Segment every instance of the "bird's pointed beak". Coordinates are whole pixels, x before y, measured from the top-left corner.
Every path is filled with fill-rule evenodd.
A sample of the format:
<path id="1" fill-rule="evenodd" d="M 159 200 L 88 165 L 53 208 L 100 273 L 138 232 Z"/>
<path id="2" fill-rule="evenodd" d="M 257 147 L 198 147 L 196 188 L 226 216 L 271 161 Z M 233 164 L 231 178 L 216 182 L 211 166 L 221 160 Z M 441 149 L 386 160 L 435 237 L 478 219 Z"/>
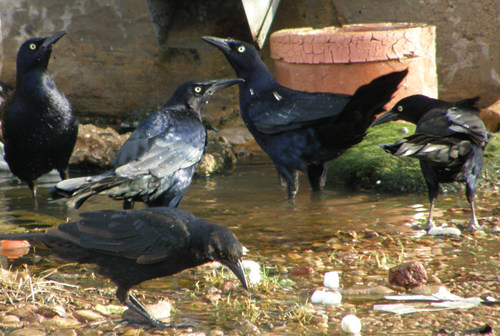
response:
<path id="1" fill-rule="evenodd" d="M 238 83 L 240 83 L 244 82 L 244 79 L 243 79 L 238 78 L 234 79 L 230 78 L 232 79 L 227 79 L 215 80 L 213 84 L 209 90 L 211 95 L 223 89 Z"/>
<path id="2" fill-rule="evenodd" d="M 245 275 L 243 266 L 241 260 L 238 260 L 237 263 L 224 263 L 224 265 L 228 267 L 235 275 L 239 280 L 244 288 L 248 291 L 248 284 Z"/>
<path id="3" fill-rule="evenodd" d="M 389 111 L 388 111 L 384 114 L 375 120 L 370 126 L 371 127 L 400 119 L 399 116 L 399 114 L 394 112 L 391 110 Z"/>
<path id="4" fill-rule="evenodd" d="M 225 53 L 227 53 L 231 50 L 226 40 L 221 38 L 206 36 L 205 36 L 201 38 L 201 39 L 210 44 L 216 47 Z"/>
<path id="5" fill-rule="evenodd" d="M 66 34 L 66 31 L 60 31 L 62 32 L 58 32 L 50 36 L 46 37 L 42 45 L 42 48 L 47 49 L 52 45 L 55 43 Z"/>

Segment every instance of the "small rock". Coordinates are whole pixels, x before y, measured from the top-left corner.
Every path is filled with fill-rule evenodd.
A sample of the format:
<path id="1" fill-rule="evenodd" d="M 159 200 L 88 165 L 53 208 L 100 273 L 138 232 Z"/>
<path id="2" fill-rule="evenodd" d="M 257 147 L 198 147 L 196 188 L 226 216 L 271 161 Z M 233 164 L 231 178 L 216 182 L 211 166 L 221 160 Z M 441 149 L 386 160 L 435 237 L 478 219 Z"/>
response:
<path id="1" fill-rule="evenodd" d="M 343 290 L 342 293 L 344 296 L 358 300 L 370 300 L 379 299 L 387 295 L 395 293 L 392 289 L 381 285 L 371 286 L 357 284 Z"/>
<path id="2" fill-rule="evenodd" d="M 413 288 L 410 292 L 411 294 L 420 295 L 429 295 L 427 296 L 433 295 L 439 292 L 439 291 L 442 287 L 442 286 L 438 284 L 434 284 L 432 285 L 424 285 L 420 287 Z"/>
<path id="3" fill-rule="evenodd" d="M 324 275 L 324 280 L 323 284 L 325 287 L 332 288 L 338 288 L 340 287 L 339 282 L 339 273 L 336 271 L 329 271 L 331 272 L 326 272 Z"/>
<path id="4" fill-rule="evenodd" d="M 494 133 L 500 130 L 500 99 L 493 104 L 488 107 L 485 108 L 480 111 L 480 116 L 484 123 L 486 127 L 490 132 Z"/>
<path id="5" fill-rule="evenodd" d="M 394 267 L 389 270 L 389 282 L 394 285 L 403 287 L 408 289 L 420 286 L 426 283 L 427 279 L 427 274 L 425 269 L 423 265 L 419 262 L 408 262 Z"/>
<path id="6" fill-rule="evenodd" d="M 46 319 L 43 323 L 45 325 L 53 327 L 62 328 L 71 328 L 76 326 L 80 324 L 76 319 L 72 318 L 65 318 L 58 316 L 56 316 L 50 319 Z"/>
<path id="7" fill-rule="evenodd" d="M 27 305 L 22 305 L 9 310 L 8 312 L 9 314 L 17 316 L 21 318 L 25 318 L 33 315 L 39 309 L 34 305 L 29 304 Z"/>
<path id="8" fill-rule="evenodd" d="M 46 306 L 43 306 L 38 309 L 37 313 L 47 318 L 51 318 L 56 316 L 67 317 L 66 309 L 62 306 L 54 306 L 50 307 Z"/>
<path id="9" fill-rule="evenodd" d="M 1 253 L 8 258 L 14 259 L 25 255 L 29 252 L 31 244 L 27 241 L 18 241 L 2 240 L 1 243 Z"/>
<path id="10" fill-rule="evenodd" d="M 227 281 L 222 284 L 221 289 L 223 292 L 227 292 L 232 290 L 238 287 L 238 283 L 231 281 Z"/>
<path id="11" fill-rule="evenodd" d="M 207 139 L 206 152 L 203 158 L 195 172 L 197 175 L 208 176 L 226 171 L 233 168 L 235 165 L 237 160 L 231 145 L 222 136 L 211 130 L 207 132 Z"/>
<path id="12" fill-rule="evenodd" d="M 206 294 L 203 298 L 207 301 L 211 303 L 212 303 L 216 304 L 221 298 L 221 294 L 212 294 L 208 293 L 210 294 Z"/>
<path id="13" fill-rule="evenodd" d="M 26 327 L 27 328 L 19 329 L 15 330 L 7 334 L 9 336 L 44 336 L 47 334 L 46 333 L 38 329 L 37 329 Z"/>
<path id="14" fill-rule="evenodd" d="M 314 291 L 311 297 L 311 302 L 314 304 L 322 304 L 329 305 L 340 304 L 341 302 L 342 297 L 340 293 L 336 291 L 336 292 L 327 291 L 321 290 L 317 290 L 315 291 Z"/>
<path id="15" fill-rule="evenodd" d="M 89 322 L 101 320 L 103 319 L 103 316 L 91 310 L 78 310 L 74 312 L 73 316 L 79 321 L 83 323 L 84 322 Z"/>
<path id="16" fill-rule="evenodd" d="M 111 305 L 104 305 L 98 304 L 93 308 L 99 313 L 107 316 L 117 314 L 115 315 L 120 315 L 124 313 L 124 312 L 127 308 L 125 306 Z"/>
<path id="17" fill-rule="evenodd" d="M 357 316 L 353 315 L 347 315 L 342 318 L 341 323 L 341 327 L 344 332 L 349 333 L 355 334 L 359 334 L 361 330 L 361 322 L 359 318 Z"/>
<path id="18" fill-rule="evenodd" d="M 18 316 L 12 315 L 3 315 L 5 316 L 0 316 L 0 323 L 5 324 L 13 324 L 18 323 L 20 322 L 20 318 Z"/>
<path id="19" fill-rule="evenodd" d="M 130 133 L 120 135 L 113 129 L 109 127 L 103 129 L 91 124 L 80 124 L 78 132 L 77 141 L 72 155 L 70 161 L 70 167 L 85 170 L 102 170 L 111 167 L 111 163 L 117 151 L 129 137 Z"/>
<path id="20" fill-rule="evenodd" d="M 53 336 L 77 336 L 77 334 L 76 330 L 72 329 L 60 329 L 58 330 L 52 331 L 50 335 Z"/>
<path id="21" fill-rule="evenodd" d="M 245 319 L 238 321 L 238 325 L 237 329 L 239 334 L 246 335 L 260 335 L 261 333 L 258 327 L 250 321 L 246 319 Z"/>

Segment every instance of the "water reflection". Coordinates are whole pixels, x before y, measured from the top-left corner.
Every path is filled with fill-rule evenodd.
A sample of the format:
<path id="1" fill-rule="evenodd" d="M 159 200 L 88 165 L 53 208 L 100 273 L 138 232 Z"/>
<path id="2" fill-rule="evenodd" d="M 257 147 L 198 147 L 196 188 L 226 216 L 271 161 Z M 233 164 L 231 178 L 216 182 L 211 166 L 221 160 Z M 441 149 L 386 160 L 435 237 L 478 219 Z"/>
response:
<path id="1" fill-rule="evenodd" d="M 156 298 L 164 296 L 174 300 L 179 313 L 177 323 L 189 324 L 208 330 L 215 326 L 229 331 L 239 327 L 237 323 L 242 314 L 250 314 L 245 308 L 244 302 L 262 305 L 261 319 L 276 327 L 288 323 L 290 316 L 283 313 L 309 301 L 311 292 L 322 285 L 322 275 L 325 270 L 341 270 L 341 284 L 344 288 L 361 283 L 365 285 L 387 284 L 387 267 L 401 261 L 418 260 L 426 264 L 429 274 L 434 274 L 448 286 L 470 282 L 467 275 L 478 274 L 478 279 L 489 279 L 496 276 L 498 269 L 498 241 L 494 236 L 482 239 L 480 245 L 474 237 L 466 236 L 457 239 L 428 237 L 414 239 L 417 233 L 410 226 L 427 215 L 427 195 L 388 195 L 342 189 L 326 190 L 320 194 L 310 194 L 307 181 L 301 181 L 302 188 L 293 203 L 285 198 L 286 193 L 280 188 L 275 170 L 269 160 L 250 163 L 240 163 L 232 173 L 207 179 L 199 178 L 194 180 L 179 207 L 206 220 L 232 229 L 243 244 L 250 250 L 248 258 L 259 262 L 271 275 L 290 282 L 275 292 L 252 290 L 241 294 L 236 300 L 232 297 L 218 306 L 201 299 L 207 289 L 193 295 L 199 283 L 204 283 L 203 278 L 194 270 L 144 283 L 140 286 Z M 0 175 L 0 232 L 22 232 L 59 224 L 68 218 L 78 219 L 78 212 L 107 209 L 121 209 L 122 202 L 99 196 L 89 199 L 80 210 L 69 209 L 62 203 L 48 200 L 48 191 L 53 182 L 39 185 L 38 211 L 34 210 L 29 189 L 24 185 L 10 183 L 10 174 Z M 455 210 L 469 207 L 463 195 L 450 194 L 439 199 L 436 211 L 437 223 L 440 217 L 468 222 L 469 213 Z M 46 250 L 36 258 L 31 254 L 13 264 L 30 263 L 35 272 L 49 263 L 55 268 L 61 262 L 47 258 Z M 90 268 L 73 266 L 76 271 L 67 273 L 76 275 L 74 282 L 99 288 L 107 286 L 107 281 L 96 281 L 94 277 L 81 276 L 82 272 L 91 272 Z M 371 308 L 372 301 L 346 298 L 346 302 L 355 307 L 361 316 L 375 315 Z M 301 266 L 314 267 L 314 274 L 294 275 L 289 271 Z M 492 216 L 493 211 L 483 211 L 486 201 L 479 193 L 479 211 L 484 216 Z M 373 238 L 363 238 L 363 231 L 375 231 L 381 236 Z M 293 329 L 268 334 L 298 334 Z M 324 249 L 326 243 L 333 238 L 334 242 Z M 137 203 L 135 207 L 142 208 L 143 204 Z M 36 261 L 44 259 L 44 265 Z M 420 327 L 414 327 L 416 335 Z"/>
<path id="2" fill-rule="evenodd" d="M 427 215 L 427 208 L 421 205 L 427 202 L 427 195 L 399 195 L 391 196 L 343 189 L 333 190 L 325 190 L 319 194 L 311 193 L 307 187 L 302 188 L 294 201 L 286 200 L 284 191 L 280 188 L 275 170 L 269 160 L 253 163 L 240 163 L 232 173 L 222 176 L 195 179 L 179 207 L 209 221 L 232 228 L 240 239 L 255 248 L 280 249 L 276 242 L 287 242 L 312 243 L 324 240 L 339 230 L 350 231 L 372 230 L 382 232 L 397 232 L 415 234 L 409 226 Z M 83 205 L 79 211 L 67 208 L 62 202 L 49 200 L 48 191 L 53 182 L 50 177 L 39 185 L 38 210 L 36 212 L 27 186 L 12 181 L 10 174 L 4 172 L 0 177 L 0 230 L 10 232 L 11 226 L 44 227 L 49 224 L 45 215 L 58 218 L 54 225 L 67 218 L 77 219 L 80 211 L 87 211 L 107 209 L 120 209 L 122 203 L 103 196 L 93 197 Z M 452 199 L 440 199 L 436 213 L 436 218 L 440 215 L 439 211 L 455 205 Z M 140 203 L 136 203 L 137 208 L 145 207 Z M 302 186 L 307 186 L 306 181 L 301 181 Z"/>

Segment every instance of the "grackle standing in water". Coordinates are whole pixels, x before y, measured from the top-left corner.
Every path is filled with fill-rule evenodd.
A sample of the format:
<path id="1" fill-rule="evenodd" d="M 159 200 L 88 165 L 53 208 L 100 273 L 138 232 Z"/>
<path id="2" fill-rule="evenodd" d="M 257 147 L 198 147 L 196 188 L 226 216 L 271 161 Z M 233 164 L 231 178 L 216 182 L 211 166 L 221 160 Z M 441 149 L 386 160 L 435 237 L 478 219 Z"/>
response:
<path id="1" fill-rule="evenodd" d="M 129 291 L 132 287 L 145 281 L 174 274 L 212 261 L 216 261 L 228 267 L 237 277 L 246 290 L 247 284 L 241 261 L 243 247 L 231 231 L 223 227 L 201 220 L 190 214 L 179 209 L 162 207 L 140 210 L 107 210 L 82 213 L 80 221 L 65 223 L 44 233 L 10 234 L 0 234 L 0 240 L 27 240 L 33 243 L 41 242 L 49 248 L 54 255 L 65 260 L 99 265 L 99 273 L 109 278 L 117 285 L 116 296 L 121 303 L 148 320 L 153 327 L 164 328 L 164 324 L 153 318 Z"/>
<path id="2" fill-rule="evenodd" d="M 488 133 L 479 115 L 479 110 L 475 107 L 478 97 L 467 99 L 454 103 L 431 98 L 421 95 L 413 95 L 400 100 L 392 109 L 381 116 L 371 126 L 382 124 L 394 120 L 404 120 L 418 125 L 414 134 L 402 139 L 391 145 L 380 145 L 384 150 L 396 156 L 409 156 L 419 159 L 422 172 L 427 185 L 430 204 L 429 215 L 425 228 L 428 232 L 435 226 L 432 220 L 434 204 L 438 195 L 440 183 L 465 182 L 467 199 L 470 204 L 471 218 L 468 227 L 469 231 L 475 231 L 480 228 L 476 218 L 474 208 L 475 190 L 481 170 L 483 161 L 483 151 L 488 139 Z"/>
<path id="3" fill-rule="evenodd" d="M 69 160 L 76 142 L 78 130 L 78 124 L 72 113 L 70 103 L 57 87 L 47 70 L 52 51 L 52 47 L 66 32 L 60 32 L 48 37 L 29 39 L 21 45 L 17 55 L 16 76 L 16 85 L 11 97 L 2 106 L 3 112 L 2 131 L 5 148 L 5 159 L 12 173 L 21 180 L 27 183 L 32 192 L 32 196 L 36 201 L 37 183 L 36 179 L 54 169 L 59 172 L 61 179 L 68 179 L 67 169 Z"/>
<path id="4" fill-rule="evenodd" d="M 90 197 L 96 194 L 106 195 L 118 200 L 124 200 L 123 208 L 132 208 L 135 201 L 145 202 L 149 206 L 165 206 L 176 207 L 180 202 L 191 182 L 195 169 L 203 158 L 206 142 L 206 130 L 201 121 L 201 109 L 213 94 L 222 89 L 242 81 L 241 79 L 226 79 L 222 80 L 194 81 L 181 84 L 164 106 L 144 120 L 117 152 L 112 163 L 114 169 L 96 176 L 74 178 L 59 182 L 51 191 L 52 198 L 69 197 L 68 205 L 78 208 Z"/>
<path id="5" fill-rule="evenodd" d="M 313 191 L 319 191 L 324 187 L 326 176 L 326 162 L 334 159 L 364 138 L 366 130 L 374 119 L 375 114 L 380 113 L 406 75 L 408 70 L 392 73 L 377 78 L 370 83 L 362 86 L 352 95 L 302 92 L 286 88 L 278 84 L 273 78 L 254 47 L 246 43 L 232 39 L 224 39 L 212 37 L 201 38 L 222 51 L 234 69 L 239 78 L 243 78 L 245 82 L 240 83 L 240 112 L 243 120 L 256 141 L 272 160 L 280 177 L 286 181 L 288 198 L 294 198 L 298 190 L 298 171 L 306 171 Z"/>

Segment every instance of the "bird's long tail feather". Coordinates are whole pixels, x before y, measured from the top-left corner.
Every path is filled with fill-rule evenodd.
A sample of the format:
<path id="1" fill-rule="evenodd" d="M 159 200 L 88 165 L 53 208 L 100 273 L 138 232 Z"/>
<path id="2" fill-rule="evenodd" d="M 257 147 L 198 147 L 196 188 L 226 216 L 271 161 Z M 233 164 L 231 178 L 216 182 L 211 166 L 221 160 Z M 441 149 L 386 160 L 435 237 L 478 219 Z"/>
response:
<path id="1" fill-rule="evenodd" d="M 408 72 L 406 68 L 405 70 L 391 73 L 379 77 L 373 80 L 369 83 L 358 88 L 349 101 L 345 106 L 339 116 L 334 122 L 326 124 L 320 128 L 320 135 L 324 143 L 328 143 L 330 138 L 333 144 L 347 148 L 360 142 L 366 134 L 366 131 L 375 118 L 375 115 L 381 113 L 384 107 L 391 99 Z M 349 134 L 349 136 L 331 136 L 336 134 Z M 341 143 L 343 139 L 346 143 Z"/>

